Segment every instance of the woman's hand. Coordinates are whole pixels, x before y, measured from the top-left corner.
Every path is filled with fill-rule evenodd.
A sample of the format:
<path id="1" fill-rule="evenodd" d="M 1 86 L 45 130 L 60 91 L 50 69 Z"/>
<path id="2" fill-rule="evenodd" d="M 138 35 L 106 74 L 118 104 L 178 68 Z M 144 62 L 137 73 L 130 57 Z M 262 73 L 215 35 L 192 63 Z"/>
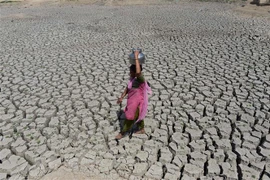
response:
<path id="1" fill-rule="evenodd" d="M 117 104 L 121 104 L 123 100 L 123 98 L 122 97 L 118 98 L 117 103 Z"/>
<path id="2" fill-rule="evenodd" d="M 127 86 L 119 99 L 118 97 L 117 104 L 121 104 L 123 100 L 123 99 L 126 95 L 128 93 L 128 89 Z"/>

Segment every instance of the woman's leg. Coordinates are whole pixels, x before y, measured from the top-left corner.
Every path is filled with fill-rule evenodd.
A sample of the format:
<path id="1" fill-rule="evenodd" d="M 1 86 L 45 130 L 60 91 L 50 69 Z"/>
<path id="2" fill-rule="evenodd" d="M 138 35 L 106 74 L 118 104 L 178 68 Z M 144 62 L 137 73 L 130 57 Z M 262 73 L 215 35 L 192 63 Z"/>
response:
<path id="1" fill-rule="evenodd" d="M 144 125 L 144 120 L 142 120 L 139 122 L 138 123 L 139 130 L 134 134 L 145 134 Z"/>
<path id="2" fill-rule="evenodd" d="M 124 125 L 122 130 L 115 138 L 118 140 L 122 138 L 125 134 L 127 132 L 131 129 L 133 124 L 134 124 L 135 121 L 133 120 L 126 120 L 128 119 L 124 120 Z"/>
<path id="3" fill-rule="evenodd" d="M 132 126 L 137 119 L 138 119 L 139 115 L 139 109 L 138 107 L 135 113 L 135 117 L 134 120 L 130 120 L 126 119 L 124 121 L 124 125 L 122 131 L 114 138 L 118 139 L 121 139 L 124 135 L 124 134 L 130 130 L 131 130 Z"/>
<path id="4" fill-rule="evenodd" d="M 125 120 L 122 132 L 120 133 L 124 134 L 131 129 L 132 125 L 134 124 L 134 120 Z"/>
<path id="5" fill-rule="evenodd" d="M 126 133 L 127 131 L 131 130 L 132 126 L 137 119 L 138 119 L 139 115 L 139 108 L 137 108 L 137 111 L 136 109 L 134 120 L 127 120 L 126 118 L 124 125 L 122 132 L 122 133 Z"/>
<path id="6" fill-rule="evenodd" d="M 138 124 L 139 130 L 144 129 L 144 120 L 141 120 Z"/>

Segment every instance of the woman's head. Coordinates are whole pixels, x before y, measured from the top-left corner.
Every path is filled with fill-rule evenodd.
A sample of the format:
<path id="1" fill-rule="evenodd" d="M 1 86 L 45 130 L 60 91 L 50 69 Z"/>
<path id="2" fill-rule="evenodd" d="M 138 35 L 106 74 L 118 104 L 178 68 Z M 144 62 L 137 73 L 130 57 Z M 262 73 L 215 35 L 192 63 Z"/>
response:
<path id="1" fill-rule="evenodd" d="M 136 75 L 136 65 L 132 64 L 130 67 L 130 77 L 134 78 Z M 142 72 L 142 65 L 140 65 L 140 69 Z"/>

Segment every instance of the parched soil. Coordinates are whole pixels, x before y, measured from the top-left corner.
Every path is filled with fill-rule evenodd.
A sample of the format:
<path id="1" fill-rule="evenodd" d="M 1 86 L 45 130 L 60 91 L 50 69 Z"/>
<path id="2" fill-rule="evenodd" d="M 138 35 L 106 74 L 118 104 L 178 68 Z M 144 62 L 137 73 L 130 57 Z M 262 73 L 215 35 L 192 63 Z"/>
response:
<path id="1" fill-rule="evenodd" d="M 241 16 L 250 17 L 263 17 L 268 19 L 269 21 L 270 19 L 270 5 L 261 6 L 257 6 L 257 5 L 251 3 L 252 1 L 251 2 L 250 0 L 245 3 L 240 4 L 235 7 L 234 10 L 236 12 Z"/>
<path id="2" fill-rule="evenodd" d="M 270 22 L 266 7 L 258 7 L 248 4 L 231 4 L 207 2 L 142 1 L 32 1 L 28 0 L 21 3 L 1 3 L 0 8 L 0 130 L 0 179 L 88 179 L 198 179 L 269 179 L 270 165 L 270 78 L 270 31 Z M 146 62 L 143 66 L 143 72 L 146 80 L 150 82 L 153 93 L 149 98 L 149 107 L 145 123 L 146 135 L 134 135 L 130 140 L 128 136 L 118 141 L 114 139 L 120 130 L 117 115 L 120 108 L 116 101 L 124 89 L 129 78 L 129 65 L 128 56 L 132 47 L 141 47 L 146 56 Z M 122 108 L 126 105 L 125 99 Z"/>

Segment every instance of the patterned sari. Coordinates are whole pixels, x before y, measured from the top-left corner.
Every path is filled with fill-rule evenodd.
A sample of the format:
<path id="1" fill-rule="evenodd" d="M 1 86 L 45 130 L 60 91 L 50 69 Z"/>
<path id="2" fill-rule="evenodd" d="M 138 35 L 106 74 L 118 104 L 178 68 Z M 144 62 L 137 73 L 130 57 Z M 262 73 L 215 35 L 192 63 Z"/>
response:
<path id="1" fill-rule="evenodd" d="M 126 120 L 125 119 L 124 126 L 122 132 L 126 132 L 130 130 L 131 126 L 135 123 L 138 123 L 139 129 L 145 128 L 144 127 L 144 123 L 143 119 L 145 118 L 147 112 L 148 100 L 148 93 L 151 93 L 151 89 L 148 85 L 143 76 L 143 75 L 138 76 L 140 77 L 134 78 L 129 80 L 128 87 L 128 92 L 127 105 L 124 111 Z"/>

